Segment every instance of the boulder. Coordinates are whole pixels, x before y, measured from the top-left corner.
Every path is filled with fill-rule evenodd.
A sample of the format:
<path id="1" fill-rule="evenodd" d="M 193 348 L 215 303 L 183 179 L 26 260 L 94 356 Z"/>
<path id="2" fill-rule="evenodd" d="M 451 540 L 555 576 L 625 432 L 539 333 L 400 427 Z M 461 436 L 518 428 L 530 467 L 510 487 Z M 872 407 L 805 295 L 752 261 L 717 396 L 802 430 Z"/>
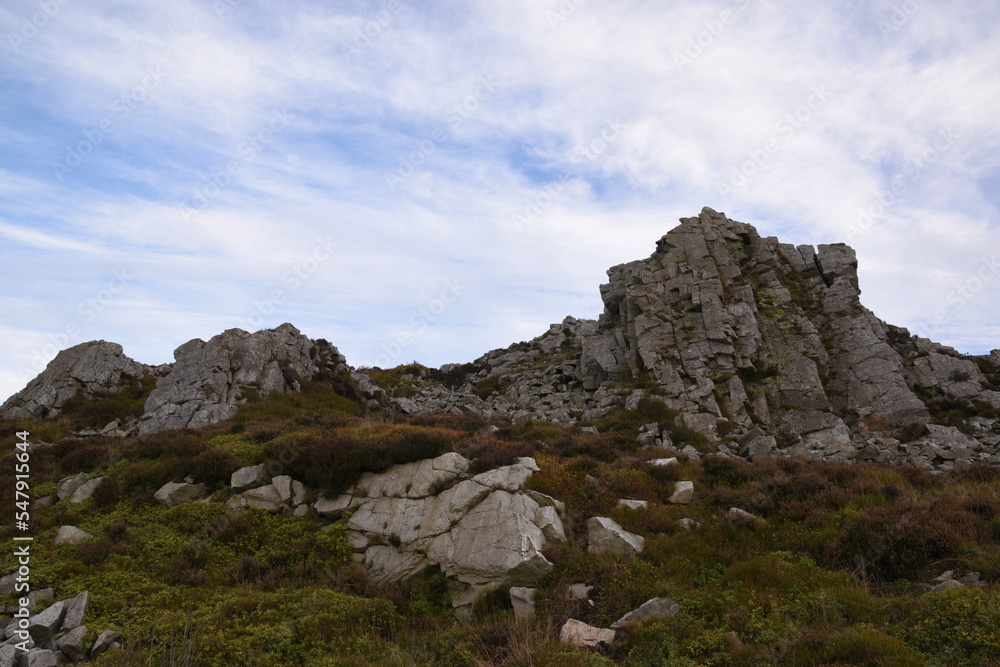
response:
<path id="1" fill-rule="evenodd" d="M 689 504 L 693 497 L 694 489 L 694 485 L 692 481 L 679 481 L 675 483 L 673 495 L 669 498 L 669 502 L 675 504 Z"/>
<path id="2" fill-rule="evenodd" d="M 644 537 L 626 531 L 615 521 L 606 517 L 591 517 L 586 523 L 588 534 L 588 552 L 599 555 L 609 553 L 617 553 L 627 555 L 637 555 L 643 551 L 645 543 Z"/>
<path id="3" fill-rule="evenodd" d="M 293 496 L 293 492 L 292 487 L 293 481 L 291 477 L 287 475 L 280 475 L 275 477 L 271 481 L 271 483 L 277 491 L 281 502 L 287 504 L 292 502 Z"/>
<path id="4" fill-rule="evenodd" d="M 19 667 L 56 667 L 59 663 L 59 657 L 57 653 L 48 649 L 40 648 L 33 648 L 20 658 Z"/>
<path id="5" fill-rule="evenodd" d="M 90 595 L 88 591 L 84 591 L 75 597 L 68 600 L 64 601 L 65 611 L 60 631 L 65 632 L 73 630 L 83 625 L 85 616 L 90 603 Z"/>
<path id="6" fill-rule="evenodd" d="M 571 600 L 587 600 L 590 596 L 593 587 L 583 583 L 579 583 L 568 586 L 568 598 Z"/>
<path id="7" fill-rule="evenodd" d="M 52 640 L 61 627 L 65 610 L 65 603 L 60 601 L 53 604 L 43 611 L 31 617 L 30 617 L 28 630 L 33 640 L 38 644 L 44 645 Z"/>
<path id="8" fill-rule="evenodd" d="M 170 482 L 161 487 L 154 495 L 155 500 L 163 507 L 170 508 L 185 502 L 202 498 L 206 495 L 207 490 L 204 484 L 195 484 Z"/>
<path id="9" fill-rule="evenodd" d="M 81 503 L 90 498 L 105 478 L 101 476 L 89 480 L 82 484 L 74 491 L 70 497 L 70 502 L 75 503 Z"/>
<path id="10" fill-rule="evenodd" d="M 620 499 L 617 504 L 620 507 L 635 511 L 648 510 L 648 501 L 642 500 L 638 500 Z"/>
<path id="11" fill-rule="evenodd" d="M 66 543 L 73 544 L 91 539 L 93 539 L 93 536 L 74 526 L 65 525 L 58 530 L 52 544 L 59 544 Z"/>
<path id="12" fill-rule="evenodd" d="M 259 487 L 265 486 L 270 482 L 270 478 L 267 472 L 266 465 L 264 463 L 254 466 L 249 466 L 241 468 L 232 474 L 230 485 L 234 492 L 240 492 Z"/>
<path id="13" fill-rule="evenodd" d="M 86 656 L 84 648 L 84 641 L 87 630 L 86 626 L 82 625 L 71 630 L 59 638 L 56 643 L 58 649 L 66 658 L 72 662 L 81 662 Z"/>
<path id="14" fill-rule="evenodd" d="M 616 634 L 614 630 L 596 628 L 575 619 L 569 619 L 560 630 L 560 642 L 578 647 L 594 648 L 600 646 L 609 647 L 613 644 Z"/>
<path id="15" fill-rule="evenodd" d="M 641 623 L 649 619 L 664 618 L 678 614 L 680 611 L 680 605 L 675 601 L 670 598 L 664 597 L 651 599 L 633 611 L 627 614 L 611 625 L 611 629 L 618 630 L 622 629 L 629 625 Z"/>
<path id="16" fill-rule="evenodd" d="M 59 500 L 63 500 L 73 495 L 75 491 L 87 481 L 90 477 L 85 473 L 81 472 L 75 476 L 62 479 L 58 485 L 56 495 Z"/>
<path id="17" fill-rule="evenodd" d="M 732 522 L 737 523 L 755 523 L 759 518 L 755 515 L 739 508 L 734 507 L 729 510 L 726 517 Z"/>
<path id="18" fill-rule="evenodd" d="M 535 599 L 536 589 L 525 587 L 512 587 L 509 592 L 510 597 L 514 612 L 515 617 L 524 619 L 533 618 L 535 615 Z"/>
<path id="19" fill-rule="evenodd" d="M 347 508 L 351 506 L 354 500 L 353 496 L 349 494 L 341 494 L 335 498 L 329 499 L 325 497 L 321 497 L 315 502 L 313 506 L 316 512 L 321 516 L 329 518 L 338 518 Z"/>
<path id="20" fill-rule="evenodd" d="M 113 647 L 121 647 L 120 641 L 122 637 L 121 632 L 109 630 L 101 633 L 95 641 L 90 654 L 91 661 Z"/>
<path id="21" fill-rule="evenodd" d="M 274 485 L 268 485 L 251 489 L 242 494 L 248 506 L 265 510 L 271 512 L 277 512 L 284 504 L 280 493 Z"/>
<path id="22" fill-rule="evenodd" d="M 0 647 L 0 667 L 16 667 L 18 663 L 18 651 L 13 644 L 2 644 Z"/>
<path id="23" fill-rule="evenodd" d="M 669 458 L 663 458 L 651 460 L 647 463 L 652 466 L 657 467 L 665 467 L 675 465 L 679 462 L 674 456 Z"/>

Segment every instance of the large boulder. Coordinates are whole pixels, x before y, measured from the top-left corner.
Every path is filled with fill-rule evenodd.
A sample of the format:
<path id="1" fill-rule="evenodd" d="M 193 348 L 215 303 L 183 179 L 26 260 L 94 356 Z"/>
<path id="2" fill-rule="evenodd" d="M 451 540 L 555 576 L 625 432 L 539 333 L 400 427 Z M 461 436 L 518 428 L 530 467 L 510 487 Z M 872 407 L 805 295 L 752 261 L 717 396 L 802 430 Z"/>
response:
<path id="1" fill-rule="evenodd" d="M 333 500 L 321 499 L 314 507 L 318 513 L 332 515 L 352 506 L 356 507 L 348 522 L 354 544 L 373 578 L 377 580 L 401 580 L 436 565 L 448 579 L 454 607 L 465 609 L 483 593 L 501 586 L 528 586 L 547 574 L 553 567 L 541 552 L 549 542 L 566 540 L 556 500 L 521 490 L 525 481 L 538 467 L 533 459 L 523 457 L 514 464 L 468 477 L 469 460 L 452 452 L 436 458 L 393 467 L 381 473 L 364 475 L 351 492 Z"/>
<path id="2" fill-rule="evenodd" d="M 34 641 L 38 644 L 42 645 L 46 644 L 53 639 L 61 627 L 65 611 L 65 602 L 59 601 L 50 606 L 40 613 L 30 617 L 29 622 L 28 631 Z"/>
<path id="3" fill-rule="evenodd" d="M 266 464 L 261 464 L 244 467 L 232 473 L 230 484 L 234 492 L 242 492 L 251 489 L 264 486 L 268 484 L 270 480 L 267 470 Z"/>
<path id="4" fill-rule="evenodd" d="M 70 497 L 70 502 L 75 503 L 81 503 L 90 498 L 101 484 L 106 479 L 102 476 L 88 480 L 76 488 Z"/>
<path id="5" fill-rule="evenodd" d="M 643 551 L 645 544 L 644 538 L 624 530 L 619 524 L 612 519 L 605 517 L 591 517 L 586 523 L 588 534 L 588 552 L 599 555 L 610 553 L 616 553 L 626 555 L 637 555 Z"/>

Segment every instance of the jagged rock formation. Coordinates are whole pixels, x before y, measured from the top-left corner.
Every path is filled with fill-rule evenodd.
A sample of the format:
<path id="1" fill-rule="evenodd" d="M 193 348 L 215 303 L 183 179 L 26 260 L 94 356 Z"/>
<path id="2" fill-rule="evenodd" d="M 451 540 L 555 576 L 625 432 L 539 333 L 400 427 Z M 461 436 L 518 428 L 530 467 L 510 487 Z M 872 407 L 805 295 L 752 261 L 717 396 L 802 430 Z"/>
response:
<path id="1" fill-rule="evenodd" d="M 823 459 L 907 462 L 947 469 L 955 460 L 1000 463 L 1000 353 L 970 357 L 883 322 L 861 304 L 855 252 L 845 244 L 794 247 L 707 208 L 664 235 L 649 258 L 613 267 L 601 292 L 606 310 L 597 321 L 567 318 L 533 341 L 490 352 L 474 362 L 403 376 L 405 391 L 376 386 L 371 375 L 350 369 L 335 347 L 321 340 L 313 342 L 289 324 L 252 334 L 234 328 L 206 342 L 197 339 L 177 348 L 174 364 L 153 370 L 124 357 L 119 346 L 99 341 L 63 351 L 45 372 L 0 408 L 0 419 L 55 415 L 72 395 L 98 396 L 145 372 L 160 376 L 133 433 L 199 426 L 227 419 L 252 392 L 298 391 L 303 381 L 339 378 L 371 407 L 408 413 L 467 412 L 489 418 L 544 419 L 569 426 L 598 418 L 619 406 L 635 408 L 644 397 L 659 401 L 677 412 L 679 424 L 715 438 L 719 453 L 756 459 L 797 454 Z M 643 445 L 673 446 L 669 436 L 652 423 L 641 435 Z"/>
<path id="2" fill-rule="evenodd" d="M 568 424 L 597 417 L 619 405 L 633 407 L 647 395 L 680 412 L 685 425 L 709 435 L 732 434 L 734 440 L 757 429 L 752 450 L 765 455 L 797 454 L 839 460 L 860 458 L 928 463 L 973 458 L 999 463 L 996 411 L 1000 408 L 1000 350 L 988 356 L 970 357 L 886 324 L 861 305 L 855 252 L 844 244 L 797 247 L 760 236 L 754 228 L 706 208 L 665 235 L 650 258 L 613 267 L 601 292 L 606 310 L 598 321 L 569 318 L 536 340 L 489 353 L 469 366 L 467 375 L 453 387 L 417 381 L 417 395 L 393 399 L 401 410 L 413 413 L 467 411 L 489 416 L 545 419 Z M 961 433 L 923 430 L 956 406 L 971 417 L 965 426 L 979 437 L 955 447 Z M 988 415 L 977 419 L 975 400 Z"/>
<path id="3" fill-rule="evenodd" d="M 127 383 L 155 372 L 152 367 L 137 362 L 124 355 L 122 345 L 101 340 L 84 343 L 61 351 L 42 373 L 29 382 L 26 388 L 9 398 L 0 408 L 0 419 L 24 419 L 56 417 L 69 400 L 79 395 L 88 398 L 96 398 L 120 391 Z"/>
<path id="4" fill-rule="evenodd" d="M 275 329 L 261 331 L 251 334 L 239 329 L 231 329 L 205 342 L 197 338 L 182 345 L 174 353 L 175 361 L 169 373 L 160 379 L 145 405 L 145 412 L 137 429 L 140 434 L 175 428 L 195 428 L 226 419 L 234 414 L 238 406 L 252 391 L 257 393 L 299 391 L 303 380 L 330 379 L 348 370 L 344 358 L 335 347 L 324 341 L 314 341 L 303 335 L 292 324 L 284 324 Z"/>

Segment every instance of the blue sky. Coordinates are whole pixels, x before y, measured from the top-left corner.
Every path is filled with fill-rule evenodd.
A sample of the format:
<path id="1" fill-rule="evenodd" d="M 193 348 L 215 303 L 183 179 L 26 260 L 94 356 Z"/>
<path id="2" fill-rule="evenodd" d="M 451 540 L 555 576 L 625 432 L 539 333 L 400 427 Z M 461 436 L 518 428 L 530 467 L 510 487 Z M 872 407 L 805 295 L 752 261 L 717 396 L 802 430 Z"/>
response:
<path id="1" fill-rule="evenodd" d="M 308 335 L 333 341 L 355 366 L 466 362 L 489 350 L 538 335 L 565 316 L 596 317 L 602 309 L 598 288 L 609 266 L 649 256 L 659 237 L 705 204 L 792 243 L 849 242 L 860 254 L 863 302 L 885 320 L 973 354 L 1000 347 L 1000 7 L 980 2 L 849 2 L 513 0 L 502 2 L 276 2 L 264 0 L 140 1 L 10 0 L 0 12 L 0 398 L 16 392 L 62 348 L 92 339 L 116 340 L 137 361 L 163 364 L 180 344 L 234 327 L 253 329 L 291 322 Z"/>

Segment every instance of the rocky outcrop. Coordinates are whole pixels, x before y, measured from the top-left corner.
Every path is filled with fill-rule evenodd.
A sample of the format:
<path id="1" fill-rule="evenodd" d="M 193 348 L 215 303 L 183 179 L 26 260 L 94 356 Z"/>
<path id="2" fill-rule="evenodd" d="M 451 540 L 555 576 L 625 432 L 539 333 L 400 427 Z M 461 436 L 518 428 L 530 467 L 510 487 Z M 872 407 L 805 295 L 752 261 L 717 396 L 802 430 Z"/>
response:
<path id="1" fill-rule="evenodd" d="M 175 428 L 195 428 L 229 418 L 236 412 L 237 406 L 253 394 L 264 395 L 270 392 L 300 391 L 303 380 L 330 379 L 348 372 L 344 358 L 335 347 L 321 340 L 313 341 L 289 324 L 284 324 L 275 329 L 248 333 L 239 329 L 230 329 L 206 342 L 195 338 L 174 351 L 175 362 L 169 373 L 158 380 L 156 387 L 146 402 L 145 411 L 138 428 L 140 434 Z"/>
<path id="2" fill-rule="evenodd" d="M 90 592 L 84 591 L 75 597 L 55 602 L 39 613 L 32 614 L 36 604 L 36 590 L 30 595 L 31 603 L 28 608 L 29 616 L 11 619 L 3 632 L 5 638 L 0 647 L 0 665 L 53 665 L 80 662 L 89 657 L 84 644 L 88 629 L 84 623 L 90 600 Z M 121 638 L 121 633 L 110 631 L 101 634 L 105 639 L 103 646 L 100 637 L 89 653 L 91 659 L 95 658 L 114 642 Z M 7 613 L 15 614 L 19 612 L 19 607 L 7 608 Z M 3 662 L 14 655 L 18 656 L 19 662 Z M 51 588 L 44 599 L 52 600 L 54 596 Z"/>
<path id="3" fill-rule="evenodd" d="M 956 458 L 1000 464 L 1000 436 L 996 411 L 1000 397 L 1000 352 L 972 358 L 882 322 L 861 304 L 855 252 L 846 245 L 795 246 L 760 236 L 756 229 L 707 208 L 663 236 L 651 258 L 610 268 L 609 283 L 600 287 L 606 311 L 597 321 L 568 318 L 535 340 L 488 353 L 465 367 L 450 366 L 424 377 L 414 377 L 407 396 L 391 399 L 404 412 L 466 412 L 487 416 L 545 419 L 568 425 L 601 416 L 617 406 L 634 407 L 647 395 L 679 412 L 682 424 L 712 437 L 729 433 L 721 453 L 755 459 L 796 454 L 832 460 L 885 460 L 947 469 Z M 979 447 L 949 445 L 923 426 L 953 420 L 956 409 L 967 418 L 961 427 L 978 441 Z M 643 445 L 670 447 L 670 438 L 653 423 L 639 435 Z"/>
<path id="4" fill-rule="evenodd" d="M 153 368 L 137 362 L 124 355 L 122 345 L 101 340 L 84 343 L 61 351 L 42 373 L 29 382 L 24 389 L 8 399 L 0 408 L 0 419 L 28 419 L 54 417 L 58 416 L 68 401 L 77 396 L 92 399 L 119 392 L 127 385 L 154 372 Z"/>

